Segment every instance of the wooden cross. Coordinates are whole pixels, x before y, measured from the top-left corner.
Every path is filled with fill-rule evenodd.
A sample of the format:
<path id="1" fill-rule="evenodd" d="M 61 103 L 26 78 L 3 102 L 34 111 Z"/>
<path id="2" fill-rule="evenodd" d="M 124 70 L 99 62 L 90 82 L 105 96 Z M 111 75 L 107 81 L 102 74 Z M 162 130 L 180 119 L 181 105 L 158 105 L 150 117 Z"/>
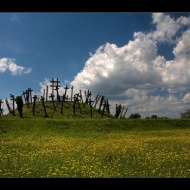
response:
<path id="1" fill-rule="evenodd" d="M 67 89 L 69 89 L 69 88 L 66 84 L 66 87 L 64 87 L 65 91 L 65 96 L 66 98 Z"/>
<path id="2" fill-rule="evenodd" d="M 53 77 L 52 80 L 53 81 L 49 81 L 53 84 L 49 86 L 52 87 L 52 95 L 54 95 L 54 86 L 55 88 L 54 84 L 56 81 L 55 82 Z"/>

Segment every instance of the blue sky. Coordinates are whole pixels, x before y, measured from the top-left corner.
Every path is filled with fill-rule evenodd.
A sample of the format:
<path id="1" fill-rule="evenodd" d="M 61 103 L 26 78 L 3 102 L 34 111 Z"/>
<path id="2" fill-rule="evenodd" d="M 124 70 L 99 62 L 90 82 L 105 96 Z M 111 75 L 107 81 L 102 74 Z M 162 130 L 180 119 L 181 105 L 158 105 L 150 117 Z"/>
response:
<path id="1" fill-rule="evenodd" d="M 0 22 L 1 26 L 0 35 L 0 99 L 10 98 L 10 94 L 19 95 L 28 88 L 32 88 L 35 95 L 41 96 L 46 85 L 50 85 L 49 80 L 53 78 L 58 78 L 61 82 L 60 94 L 64 91 L 64 87 L 73 85 L 76 93 L 81 89 L 83 91 L 89 89 L 94 96 L 98 93 L 104 95 L 110 100 L 113 113 L 115 108 L 115 104 L 121 104 L 128 108 L 128 115 L 138 112 L 143 117 L 150 116 L 153 114 L 175 118 L 180 117 L 179 113 L 190 107 L 190 42 L 190 17 L 188 13 L 153 13 L 149 12 L 145 13 L 133 12 L 88 12 L 46 12 L 39 13 L 25 12 L 12 12 L 8 13 L 0 13 Z M 2 105 L 6 114 L 6 108 L 5 103 Z"/>

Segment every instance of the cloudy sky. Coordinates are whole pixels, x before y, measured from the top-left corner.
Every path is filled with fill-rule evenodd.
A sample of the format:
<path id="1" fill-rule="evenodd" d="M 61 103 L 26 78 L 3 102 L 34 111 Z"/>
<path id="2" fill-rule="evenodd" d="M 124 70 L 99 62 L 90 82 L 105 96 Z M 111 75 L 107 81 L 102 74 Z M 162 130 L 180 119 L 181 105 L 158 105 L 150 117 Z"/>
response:
<path id="1" fill-rule="evenodd" d="M 61 86 L 59 91 L 62 95 L 65 86 L 74 87 L 74 92 L 84 91 L 89 89 L 94 97 L 99 93 L 107 98 L 110 102 L 112 112 L 115 113 L 115 105 L 120 104 L 128 108 L 127 117 L 132 113 L 139 113 L 142 118 L 155 114 L 161 117 L 166 116 L 172 118 L 179 118 L 181 112 L 190 107 L 190 15 L 186 12 L 167 13 L 149 12 L 145 13 L 131 12 L 96 12 L 92 13 L 88 12 L 67 12 L 27 13 L 12 12 L 8 13 L 0 13 L 0 85 L 0 99 L 10 98 L 10 94 L 16 95 L 21 95 L 23 91 L 32 88 L 34 94 L 40 97 L 52 78 L 58 78 Z M 5 114 L 7 109 L 4 101 L 2 105 Z"/>

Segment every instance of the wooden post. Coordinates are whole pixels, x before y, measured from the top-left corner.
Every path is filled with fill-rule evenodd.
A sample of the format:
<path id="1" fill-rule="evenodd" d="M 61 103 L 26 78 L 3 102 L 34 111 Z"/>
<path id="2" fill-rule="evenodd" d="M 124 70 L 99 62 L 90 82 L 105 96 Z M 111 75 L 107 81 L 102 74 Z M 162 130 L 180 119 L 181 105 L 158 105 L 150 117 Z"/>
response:
<path id="1" fill-rule="evenodd" d="M 48 117 L 45 105 L 44 101 L 45 99 L 41 96 L 42 105 L 44 109 L 45 115 L 44 117 Z"/>
<path id="2" fill-rule="evenodd" d="M 0 99 L 0 116 L 4 115 L 3 114 L 3 108 L 1 107 L 2 103 L 5 103 L 1 100 L 3 99 Z"/>
<path id="3" fill-rule="evenodd" d="M 69 89 L 69 88 L 66 84 L 66 87 L 64 87 L 65 91 L 65 96 L 66 98 L 67 89 Z"/>
<path id="4" fill-rule="evenodd" d="M 61 110 L 61 114 L 63 114 L 63 105 L 65 101 L 65 94 L 63 94 L 62 99 Z"/>
<path id="5" fill-rule="evenodd" d="M 127 108 L 122 118 L 125 118 L 125 116 L 127 112 L 128 108 Z"/>
<path id="6" fill-rule="evenodd" d="M 73 85 L 71 88 L 71 101 L 72 103 L 73 93 Z"/>
<path id="7" fill-rule="evenodd" d="M 124 109 L 124 106 L 122 106 L 121 112 L 119 118 L 120 116 L 120 120 L 122 118 L 122 114 Z"/>
<path id="8" fill-rule="evenodd" d="M 55 88 L 54 84 L 55 80 L 54 82 L 54 78 L 52 78 L 52 81 L 49 81 L 53 84 L 49 86 L 52 87 L 52 95 L 54 95 L 54 86 Z"/>
<path id="9" fill-rule="evenodd" d="M 34 98 L 32 110 L 33 111 L 33 115 L 35 115 L 35 109 L 36 103 L 37 95 L 34 95 L 33 100 Z"/>
<path id="10" fill-rule="evenodd" d="M 13 116 L 15 116 L 15 100 L 14 95 L 10 94 L 10 97 L 13 99 L 9 99 L 13 101 Z"/>
<path id="11" fill-rule="evenodd" d="M 104 100 L 102 113 L 101 115 L 101 119 L 103 117 L 106 106 L 107 102 Z"/>
<path id="12" fill-rule="evenodd" d="M 48 84 L 46 87 L 46 101 L 48 101 Z"/>
<path id="13" fill-rule="evenodd" d="M 91 97 L 90 96 L 89 102 L 90 108 L 90 112 L 92 118 L 92 102 L 94 101 L 91 101 Z"/>
<path id="14" fill-rule="evenodd" d="M 100 112 L 104 99 L 104 96 L 101 97 L 101 98 L 99 107 L 98 112 Z"/>
<path id="15" fill-rule="evenodd" d="M 13 113 L 13 111 L 9 105 L 7 98 L 5 100 L 7 107 L 9 111 L 9 113 Z"/>

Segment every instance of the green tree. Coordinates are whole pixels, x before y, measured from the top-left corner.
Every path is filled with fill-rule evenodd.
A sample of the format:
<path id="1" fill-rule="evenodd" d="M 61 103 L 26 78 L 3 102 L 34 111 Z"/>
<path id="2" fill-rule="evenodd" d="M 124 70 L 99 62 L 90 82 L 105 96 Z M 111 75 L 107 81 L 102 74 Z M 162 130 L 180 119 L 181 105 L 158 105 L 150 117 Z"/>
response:
<path id="1" fill-rule="evenodd" d="M 152 114 L 151 119 L 157 119 L 157 115 L 153 115 Z"/>
<path id="2" fill-rule="evenodd" d="M 189 108 L 183 112 L 180 113 L 181 118 L 190 118 L 190 108 Z"/>
<path id="3" fill-rule="evenodd" d="M 141 115 L 137 113 L 133 114 L 132 113 L 129 117 L 129 119 L 140 119 L 141 117 Z"/>

